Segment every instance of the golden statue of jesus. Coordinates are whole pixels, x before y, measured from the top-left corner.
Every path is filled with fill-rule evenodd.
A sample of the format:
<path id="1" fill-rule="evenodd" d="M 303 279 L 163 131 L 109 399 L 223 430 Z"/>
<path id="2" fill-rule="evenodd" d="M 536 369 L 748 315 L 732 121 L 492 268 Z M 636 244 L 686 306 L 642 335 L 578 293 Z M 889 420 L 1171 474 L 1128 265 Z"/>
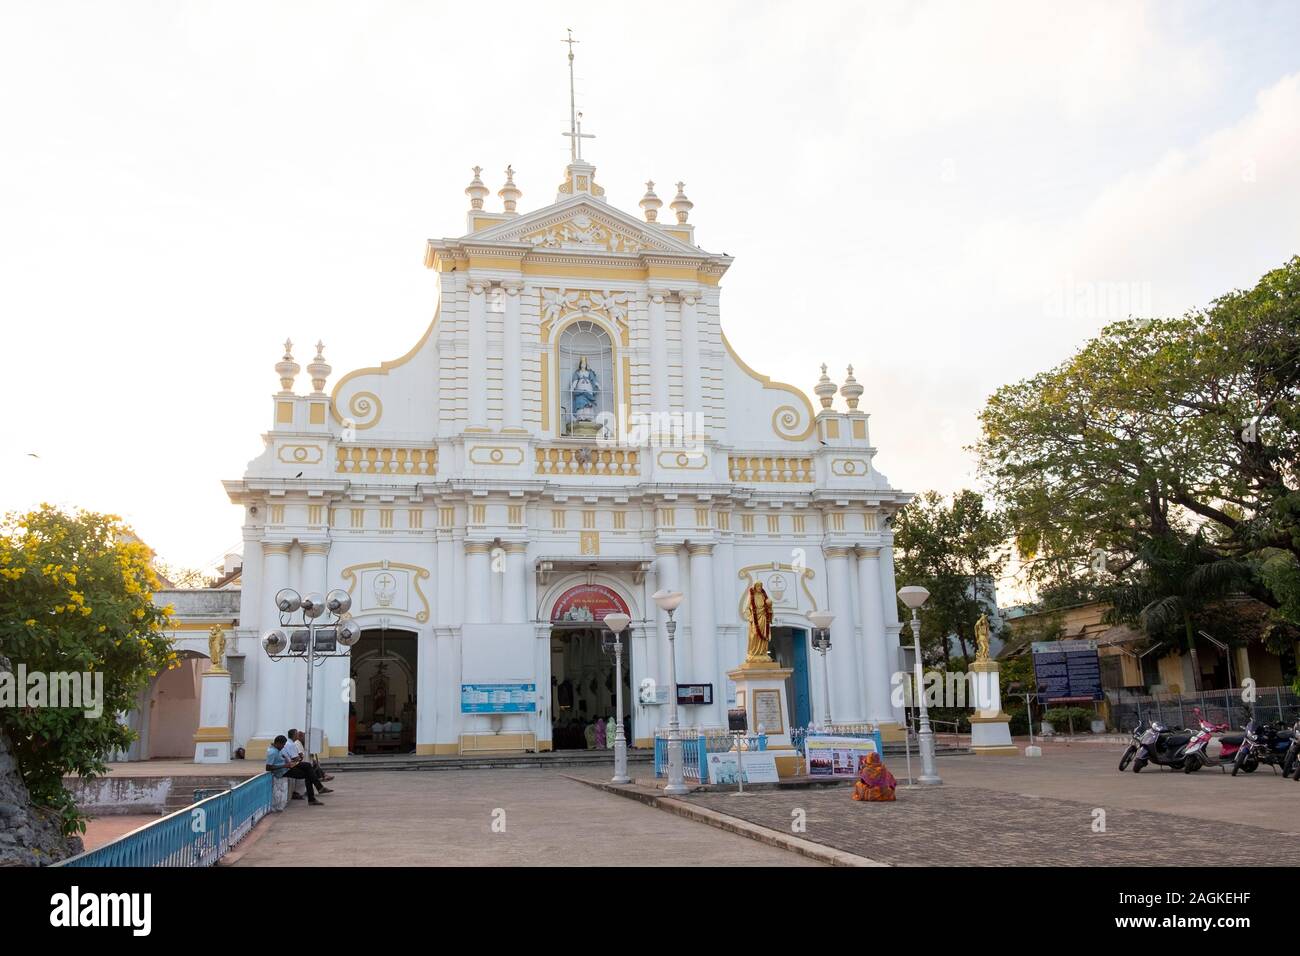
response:
<path id="1" fill-rule="evenodd" d="M 975 631 L 977 647 L 976 662 L 986 662 L 989 657 L 989 646 L 990 628 L 987 614 L 981 614 L 975 625 Z"/>
<path id="2" fill-rule="evenodd" d="M 212 672 L 225 673 L 223 662 L 226 646 L 226 639 L 223 628 L 219 625 L 214 625 L 209 632 L 209 646 Z"/>
<path id="3" fill-rule="evenodd" d="M 742 615 L 749 623 L 747 650 L 745 663 L 772 663 L 769 649 L 773 616 L 772 603 L 761 582 L 756 582 L 747 590 Z"/>

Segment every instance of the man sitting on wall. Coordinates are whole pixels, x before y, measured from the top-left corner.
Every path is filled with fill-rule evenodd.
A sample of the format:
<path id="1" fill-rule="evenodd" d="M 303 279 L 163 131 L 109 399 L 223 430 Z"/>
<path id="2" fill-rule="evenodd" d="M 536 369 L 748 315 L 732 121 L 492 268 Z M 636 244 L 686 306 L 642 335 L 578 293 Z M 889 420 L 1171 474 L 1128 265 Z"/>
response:
<path id="1" fill-rule="evenodd" d="M 281 750 L 291 766 L 298 764 L 305 766 L 315 783 L 320 793 L 330 793 L 332 789 L 324 786 L 326 776 L 323 770 L 314 759 L 309 760 L 307 756 L 305 736 L 304 732 L 291 728 L 287 735 L 287 742 Z M 294 798 L 301 798 L 295 793 Z"/>
<path id="2" fill-rule="evenodd" d="M 309 805 L 324 805 L 316 799 L 315 790 L 317 785 L 309 768 L 300 761 L 291 764 L 283 752 L 288 739 L 283 735 L 278 735 L 267 752 L 265 768 L 277 778 L 303 779 L 307 788 Z"/>

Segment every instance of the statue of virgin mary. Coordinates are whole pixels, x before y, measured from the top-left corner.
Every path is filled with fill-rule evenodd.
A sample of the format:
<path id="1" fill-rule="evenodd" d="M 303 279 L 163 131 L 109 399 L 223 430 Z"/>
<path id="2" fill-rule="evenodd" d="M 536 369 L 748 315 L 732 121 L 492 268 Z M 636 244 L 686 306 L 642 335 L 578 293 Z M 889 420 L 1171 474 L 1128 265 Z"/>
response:
<path id="1" fill-rule="evenodd" d="M 570 387 L 574 420 L 582 422 L 594 421 L 596 414 L 597 399 L 600 389 L 598 380 L 585 355 L 580 358 L 571 378 Z"/>

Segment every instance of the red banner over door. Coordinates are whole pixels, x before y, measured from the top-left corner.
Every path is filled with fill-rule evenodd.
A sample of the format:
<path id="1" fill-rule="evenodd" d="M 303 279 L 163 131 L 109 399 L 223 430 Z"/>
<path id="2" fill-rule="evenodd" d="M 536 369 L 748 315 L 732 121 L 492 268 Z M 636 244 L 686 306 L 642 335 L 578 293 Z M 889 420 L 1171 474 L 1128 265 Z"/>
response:
<path id="1" fill-rule="evenodd" d="M 563 593 L 554 606 L 551 616 L 552 622 L 601 622 L 606 615 L 616 612 L 631 615 L 627 606 L 620 596 L 612 589 L 601 585 L 583 584 L 572 588 Z"/>

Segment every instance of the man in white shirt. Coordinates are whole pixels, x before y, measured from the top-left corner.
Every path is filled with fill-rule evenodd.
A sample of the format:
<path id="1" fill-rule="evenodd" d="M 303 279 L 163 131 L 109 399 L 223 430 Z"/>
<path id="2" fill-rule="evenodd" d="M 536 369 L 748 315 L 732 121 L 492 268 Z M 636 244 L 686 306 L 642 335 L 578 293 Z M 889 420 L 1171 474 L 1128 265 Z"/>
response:
<path id="1" fill-rule="evenodd" d="M 292 727 L 288 732 L 288 739 L 281 752 L 291 767 L 303 764 L 307 772 L 311 774 L 313 781 L 320 793 L 329 793 L 333 790 L 323 785 L 323 774 L 318 767 L 306 761 L 306 753 L 301 739 L 303 735 Z M 299 798 L 296 793 L 294 798 Z"/>

